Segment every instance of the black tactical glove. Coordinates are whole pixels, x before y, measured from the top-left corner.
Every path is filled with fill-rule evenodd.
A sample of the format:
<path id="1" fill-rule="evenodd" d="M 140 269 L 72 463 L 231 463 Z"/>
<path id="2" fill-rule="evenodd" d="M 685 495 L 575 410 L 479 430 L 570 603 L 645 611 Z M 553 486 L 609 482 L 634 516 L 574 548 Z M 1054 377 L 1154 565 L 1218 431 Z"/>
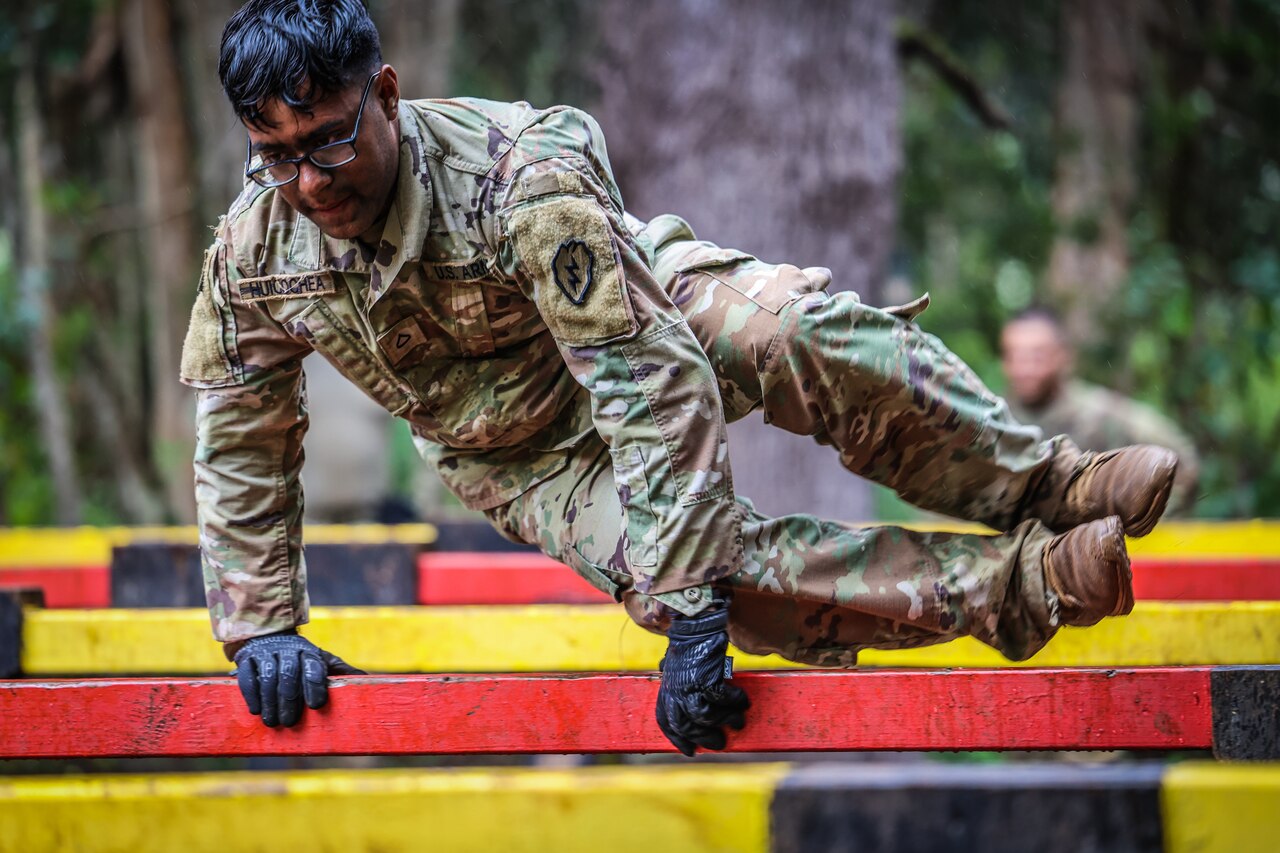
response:
<path id="1" fill-rule="evenodd" d="M 745 724 L 745 712 L 751 704 L 742 688 L 724 683 L 732 676 L 732 659 L 725 656 L 728 646 L 728 603 L 720 600 L 709 609 L 694 617 L 678 616 L 673 619 L 668 633 L 669 643 L 667 654 L 660 665 L 662 674 L 656 709 L 657 722 L 666 737 L 686 756 L 693 756 L 697 747 L 718 750 L 726 746 L 725 726 L 740 730 Z"/>
<path id="2" fill-rule="evenodd" d="M 302 712 L 301 699 L 310 709 L 322 708 L 328 701 L 327 674 L 362 675 L 367 673 L 346 663 L 336 656 L 319 648 L 302 636 L 291 632 L 251 638 L 234 655 L 238 685 L 251 713 L 260 716 L 267 727 L 295 725 L 299 720 Z"/>

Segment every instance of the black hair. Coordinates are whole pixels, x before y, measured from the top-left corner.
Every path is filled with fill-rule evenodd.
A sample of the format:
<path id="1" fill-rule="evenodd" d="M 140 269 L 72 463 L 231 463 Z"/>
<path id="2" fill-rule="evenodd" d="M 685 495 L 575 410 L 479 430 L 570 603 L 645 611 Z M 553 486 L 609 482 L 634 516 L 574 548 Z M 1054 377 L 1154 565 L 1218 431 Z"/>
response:
<path id="1" fill-rule="evenodd" d="M 316 103 L 377 70 L 382 61 L 379 35 L 361 0 L 250 0 L 229 19 L 222 33 L 219 63 L 219 79 L 239 119 L 256 128 L 269 125 L 260 109 L 268 102 L 277 99 L 295 110 L 306 112 Z"/>

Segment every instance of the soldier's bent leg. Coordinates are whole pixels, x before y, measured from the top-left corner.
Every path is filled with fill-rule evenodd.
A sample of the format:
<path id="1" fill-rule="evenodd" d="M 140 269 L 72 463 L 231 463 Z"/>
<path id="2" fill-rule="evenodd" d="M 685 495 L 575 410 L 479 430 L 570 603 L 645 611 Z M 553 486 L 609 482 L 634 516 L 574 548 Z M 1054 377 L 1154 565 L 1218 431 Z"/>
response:
<path id="1" fill-rule="evenodd" d="M 777 653 L 796 661 L 825 665 L 854 665 L 858 649 L 915 647 L 972 635 L 1013 659 L 1025 659 L 1043 646 L 1058 628 L 1059 594 L 1047 587 L 1042 558 L 1054 535 L 1037 522 L 1026 521 L 1010 533 L 997 536 L 923 533 L 888 527 L 860 529 L 803 515 L 768 519 L 743 502 L 745 562 L 741 571 L 726 580 L 736 591 L 731 613 L 730 638 L 746 652 Z M 510 537 L 537 545 L 547 554 L 568 564 L 590 581 L 623 601 L 634 621 L 659 634 L 665 631 L 671 613 L 655 599 L 637 593 L 631 586 L 622 513 L 607 452 L 602 443 L 590 442 L 576 450 L 566 470 L 510 503 L 487 514 Z"/>
<path id="2" fill-rule="evenodd" d="M 822 293 L 831 276 L 826 269 L 774 265 L 706 243 L 684 241 L 660 249 L 655 271 L 683 312 L 716 371 L 729 420 L 762 407 L 765 421 L 834 446 L 847 469 L 889 487 L 916 506 L 1008 530 L 1026 518 L 1040 518 L 1058 531 L 1114 512 L 1146 519 L 1159 492 L 1158 482 L 1149 500 L 1140 493 L 1128 499 L 1139 508 L 1132 513 L 1103 500 L 1088 512 L 1067 509 L 1065 495 L 1091 459 L 1063 435 L 1045 441 L 1039 429 L 1014 422 L 1004 401 L 992 393 L 968 366 L 913 321 L 921 306 L 882 310 L 862 304 L 854 293 Z"/>

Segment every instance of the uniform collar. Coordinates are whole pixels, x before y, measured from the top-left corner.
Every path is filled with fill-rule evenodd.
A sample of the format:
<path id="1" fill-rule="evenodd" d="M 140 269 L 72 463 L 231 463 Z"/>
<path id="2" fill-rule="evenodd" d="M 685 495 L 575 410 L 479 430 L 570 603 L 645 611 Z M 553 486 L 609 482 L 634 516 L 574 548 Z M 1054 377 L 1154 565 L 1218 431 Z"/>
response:
<path id="1" fill-rule="evenodd" d="M 381 238 L 376 246 L 325 236 L 310 222 L 299 222 L 299 232 L 310 230 L 320 239 L 315 251 L 296 241 L 291 254 L 299 264 L 311 263 L 328 269 L 371 275 L 366 297 L 367 304 L 372 305 L 388 290 L 405 265 L 420 262 L 432 209 L 431 185 L 421 130 L 406 104 L 401 102 L 399 162 L 396 194 L 389 209 Z"/>

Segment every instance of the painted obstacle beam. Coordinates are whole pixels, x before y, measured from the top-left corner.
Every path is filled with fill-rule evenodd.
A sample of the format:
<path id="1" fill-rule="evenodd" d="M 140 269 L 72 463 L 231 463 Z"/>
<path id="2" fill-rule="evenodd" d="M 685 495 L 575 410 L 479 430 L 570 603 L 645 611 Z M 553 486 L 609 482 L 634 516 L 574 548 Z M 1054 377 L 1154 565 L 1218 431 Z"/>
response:
<path id="1" fill-rule="evenodd" d="M 1170 767 L 1145 762 L 1093 767 L 1012 764 L 976 766 L 819 764 L 792 768 L 780 777 L 770 802 L 771 850 L 781 853 L 818 850 L 934 850 L 944 838 L 945 849 L 1008 853 L 1075 853 L 1084 849 L 1098 853 L 1232 853 L 1273 850 L 1280 827 L 1280 764 L 1245 766 L 1196 761 Z"/>
<path id="2" fill-rule="evenodd" d="M 416 581 L 410 576 L 412 561 L 398 555 L 404 545 L 344 545 L 324 543 L 307 547 L 315 602 L 333 604 L 514 605 L 547 603 L 582 604 L 611 602 L 611 598 L 562 564 L 536 553 L 472 552 L 425 552 L 416 555 Z M 1141 601 L 1191 601 L 1280 600 L 1280 559 L 1204 558 L 1136 558 L 1133 564 L 1135 596 Z M 115 561 L 129 560 L 133 569 L 116 573 L 115 584 L 122 587 L 113 597 L 118 607 L 199 606 L 202 588 L 194 549 L 187 546 L 153 545 L 119 548 Z M 45 606 L 52 609 L 109 607 L 112 603 L 113 574 L 107 566 L 0 568 L 0 589 L 38 589 L 43 593 Z M 354 564 L 367 567 L 358 573 L 341 571 L 345 555 L 354 551 Z M 394 555 L 390 568 L 378 555 L 379 550 Z M 179 557 L 163 553 L 172 547 L 183 550 Z M 337 582 L 327 586 L 323 578 L 334 578 Z M 352 595 L 343 591 L 355 584 Z"/>
<path id="3" fill-rule="evenodd" d="M 426 551 L 418 557 L 418 603 L 425 605 L 512 605 L 550 603 L 585 604 L 612 601 L 611 597 L 590 584 L 567 566 L 538 553 L 497 553 Z M 1164 558 L 1134 558 L 1133 567 L 1135 596 L 1140 600 L 1195 601 L 1280 600 L 1280 558 Z"/>
<path id="4" fill-rule="evenodd" d="M 46 607 L 167 606 L 198 606 L 204 603 L 196 546 L 197 532 L 194 527 L 0 528 L 0 588 L 33 588 L 43 590 Z M 435 541 L 436 529 L 430 524 L 385 525 L 309 525 L 306 532 L 310 583 L 314 601 L 338 604 L 411 604 L 417 599 L 415 559 L 417 553 Z"/>
<path id="5" fill-rule="evenodd" d="M 238 850 L 392 851 L 433 850 L 467 853 L 566 851 L 764 853 L 769 849 L 769 799 L 785 765 L 739 764 L 731 768 L 701 766 L 551 769 L 507 768 L 428 770 L 322 771 L 0 779 L 0 853 L 74 849 L 83 853 L 227 853 Z"/>
<path id="6" fill-rule="evenodd" d="M 0 528 L 0 586 L 41 588 L 48 607 L 103 607 L 112 603 L 110 584 L 117 584 L 116 606 L 198 606 L 200 586 L 193 550 L 197 537 L 194 527 L 81 528 Z M 1149 537 L 1129 543 L 1135 562 L 1135 583 L 1139 599 L 1190 600 L 1258 600 L 1279 598 L 1280 575 L 1268 569 L 1280 566 L 1280 522 L 1254 521 L 1246 522 L 1165 522 Z M 313 555 L 313 591 L 318 601 L 337 604 L 378 603 L 536 603 L 556 601 L 575 603 L 601 599 L 575 576 L 551 575 L 544 578 L 513 577 L 511 572 L 469 582 L 463 574 L 437 572 L 424 582 L 414 598 L 405 597 L 403 581 L 395 588 L 356 588 L 354 598 L 342 590 L 353 583 L 351 573 L 340 573 L 335 596 L 328 593 L 323 555 Z M 432 525 L 317 525 L 306 528 L 308 546 L 436 543 L 438 548 L 492 551 L 516 549 L 483 522 L 453 521 Z M 114 548 L 133 558 L 133 547 L 144 548 L 130 569 L 110 572 Z M 916 524 L 907 526 L 924 530 L 962 529 L 981 531 L 974 525 Z M 478 587 L 481 580 L 515 584 L 512 589 Z M 526 548 L 521 552 L 536 560 L 546 559 Z M 379 586 L 376 571 L 367 582 Z"/>
<path id="7" fill-rule="evenodd" d="M 518 607 L 315 608 L 303 634 L 363 669 L 380 672 L 440 672 L 645 671 L 653 669 L 665 650 L 665 640 L 634 625 L 619 605 L 543 605 Z M 859 655 L 860 665 L 921 668 L 982 667 L 1240 665 L 1280 663 L 1280 602 L 1239 602 L 1224 604 L 1139 603 L 1133 614 L 1085 629 L 1065 628 L 1032 660 L 1013 663 L 970 637 L 914 650 L 866 650 Z M 56 610 L 24 609 L 20 641 L 22 673 L 29 676 L 140 674 L 194 675 L 226 672 L 227 663 L 218 644 L 212 641 L 206 610 Z M 734 652 L 738 669 L 798 668 L 775 656 L 763 657 Z"/>
<path id="8" fill-rule="evenodd" d="M 1231 766 L 1207 762 L 1097 766 L 1034 764 L 944 767 L 927 761 L 919 764 L 780 764 L 419 770 L 342 770 L 142 776 L 118 775 L 0 778 L 0 853 L 46 850 L 227 853 L 226 827 L 252 827 L 252 843 L 265 850 L 406 850 L 427 847 L 464 853 L 591 849 L 643 853 L 655 850 L 762 853 L 847 849 L 910 851 L 937 849 L 942 838 L 948 850 L 982 850 L 986 853 L 1077 853 L 1236 853 L 1271 850 L 1280 831 L 1280 765 Z"/>
<path id="9" fill-rule="evenodd" d="M 312 543 L 305 548 L 308 593 L 313 603 L 323 605 L 406 605 L 416 603 L 418 583 L 416 560 L 425 543 L 387 541 L 355 543 Z M 116 607 L 198 607 L 206 604 L 199 551 L 196 545 L 161 543 L 136 543 L 114 549 L 110 574 L 111 600 Z"/>
<path id="10" fill-rule="evenodd" d="M 655 673 L 555 674 L 370 676 L 333 678 L 330 704 L 293 729 L 268 729 L 246 711 L 234 679 L 108 679 L 0 682 L 0 758 L 257 755 L 595 753 L 671 751 L 651 716 L 659 680 Z M 1276 703 L 1280 695 L 1280 678 L 1276 667 L 1182 667 L 1111 670 L 1087 669 L 745 673 L 736 677 L 753 702 L 749 728 L 729 736 L 732 751 L 1123 749 L 1215 749 L 1221 758 L 1280 759 Z"/>

